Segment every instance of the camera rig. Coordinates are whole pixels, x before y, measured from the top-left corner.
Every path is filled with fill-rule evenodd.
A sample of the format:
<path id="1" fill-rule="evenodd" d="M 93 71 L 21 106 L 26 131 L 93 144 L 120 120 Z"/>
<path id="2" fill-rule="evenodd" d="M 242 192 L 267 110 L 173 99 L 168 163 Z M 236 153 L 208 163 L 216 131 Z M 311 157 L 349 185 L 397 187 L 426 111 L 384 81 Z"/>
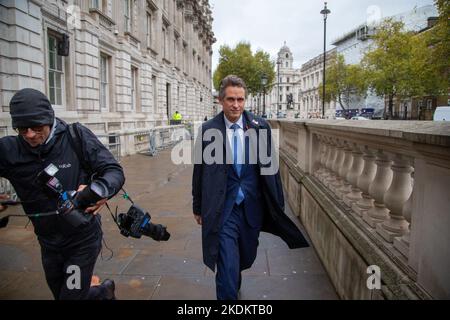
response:
<path id="1" fill-rule="evenodd" d="M 85 226 L 92 220 L 93 214 L 85 212 L 86 208 L 95 205 L 100 199 L 107 199 L 111 197 L 105 184 L 99 180 L 94 180 L 87 187 L 80 191 L 65 191 L 62 185 L 55 175 L 59 170 L 55 165 L 50 164 L 38 174 L 36 180 L 50 196 L 57 198 L 57 211 L 26 215 L 10 215 L 0 218 L 0 228 L 6 227 L 11 216 L 28 217 L 41 217 L 45 216 L 58 215 L 76 228 Z M 117 206 L 115 216 L 106 203 L 106 205 L 113 219 L 123 236 L 128 237 L 141 238 L 142 235 L 148 236 L 157 241 L 166 241 L 170 238 L 170 234 L 167 230 L 166 226 L 152 223 L 150 214 L 142 209 L 134 203 L 122 187 L 124 193 L 123 197 L 133 203 L 127 212 L 117 215 Z M 17 205 L 25 202 L 7 200 L 0 203 L 2 205 Z"/>

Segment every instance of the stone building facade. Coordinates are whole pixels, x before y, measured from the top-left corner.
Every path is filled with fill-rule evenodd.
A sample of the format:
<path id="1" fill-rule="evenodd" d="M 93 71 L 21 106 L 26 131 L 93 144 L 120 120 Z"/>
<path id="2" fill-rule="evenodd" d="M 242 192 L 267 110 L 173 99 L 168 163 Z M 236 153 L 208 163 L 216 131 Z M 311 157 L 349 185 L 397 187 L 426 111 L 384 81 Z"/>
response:
<path id="1" fill-rule="evenodd" d="M 323 77 L 323 54 L 320 55 L 315 57 L 304 64 L 302 66 L 298 73 L 298 80 L 296 84 L 298 88 L 299 114 L 299 118 L 305 119 L 314 118 L 321 118 L 323 105 L 319 93 L 322 89 Z M 334 118 L 336 111 L 336 103 L 333 101 L 329 103 L 325 103 L 325 109 L 324 114 L 325 118 Z M 331 48 L 326 54 L 326 67 L 336 59 L 336 50 Z"/>
<path id="2" fill-rule="evenodd" d="M 97 134 L 108 134 L 112 132 L 120 134 L 166 125 L 174 112 L 178 110 L 186 121 L 200 120 L 213 114 L 213 99 L 211 87 L 212 47 L 215 40 L 212 30 L 211 10 L 207 0 L 71 0 L 6 0 L 0 2 L 0 89 L 0 136 L 12 133 L 9 114 L 9 101 L 17 90 L 27 87 L 35 88 L 46 93 L 54 107 L 57 116 L 69 122 L 78 121 L 84 123 Z"/>
<path id="3" fill-rule="evenodd" d="M 311 118 L 320 118 L 322 115 L 322 103 L 319 96 L 323 75 L 323 54 L 318 55 L 307 62 L 298 69 L 293 67 L 294 58 L 292 52 L 285 43 L 278 53 L 276 63 L 276 73 L 278 81 L 273 84 L 270 91 L 266 95 L 266 113 L 269 118 L 281 117 L 306 119 Z M 253 111 L 258 111 L 258 105 L 261 112 L 264 99 L 259 96 L 250 96 L 248 103 L 248 107 Z M 334 118 L 336 110 L 336 102 L 325 103 L 325 118 Z M 326 63 L 327 67 L 336 57 L 336 50 L 332 49 L 327 52 Z"/>

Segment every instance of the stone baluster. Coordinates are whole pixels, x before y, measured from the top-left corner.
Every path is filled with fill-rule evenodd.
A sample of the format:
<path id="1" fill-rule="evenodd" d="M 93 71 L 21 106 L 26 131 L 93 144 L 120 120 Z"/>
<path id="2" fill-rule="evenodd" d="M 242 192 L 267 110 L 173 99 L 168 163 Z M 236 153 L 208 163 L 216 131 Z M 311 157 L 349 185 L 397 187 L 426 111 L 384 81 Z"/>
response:
<path id="1" fill-rule="evenodd" d="M 354 159 L 353 164 L 354 164 L 348 177 L 348 180 L 351 185 L 351 191 L 344 196 L 344 203 L 350 207 L 359 200 L 362 199 L 362 193 L 358 186 L 358 181 L 361 176 L 365 175 L 370 174 L 369 170 L 371 167 L 364 158 L 364 154 L 359 147 L 355 146 L 354 153 Z M 367 148 L 363 148 L 367 156 L 369 151 Z"/>
<path id="2" fill-rule="evenodd" d="M 362 215 L 362 212 L 369 209 L 373 206 L 373 199 L 369 195 L 369 187 L 373 180 L 375 176 L 377 168 L 375 161 L 376 158 L 372 151 L 365 146 L 363 160 L 364 158 L 364 167 L 363 171 L 361 175 L 358 179 L 357 186 L 361 192 L 358 199 L 352 198 L 348 198 L 353 202 L 351 207 L 357 214 Z"/>
<path id="3" fill-rule="evenodd" d="M 411 180 L 413 190 L 408 200 L 405 204 L 403 208 L 403 215 L 406 220 L 409 224 L 408 229 L 402 237 L 398 237 L 394 238 L 394 247 L 402 254 L 406 257 L 409 257 L 409 251 L 410 235 L 411 225 L 412 209 L 412 205 L 414 194 L 414 180 L 412 177 L 412 182 Z M 413 172 L 412 175 L 414 174 Z"/>
<path id="4" fill-rule="evenodd" d="M 321 182 L 325 184 L 327 179 L 329 178 L 332 172 L 332 166 L 335 160 L 337 153 L 337 151 L 335 143 L 332 138 L 329 138 L 328 141 L 330 151 L 327 158 L 326 163 L 325 165 L 326 169 L 325 173 L 321 176 Z"/>
<path id="5" fill-rule="evenodd" d="M 387 241 L 392 243 L 395 237 L 400 237 L 407 233 L 409 224 L 405 217 L 403 215 L 403 207 L 411 195 L 412 191 L 412 178 L 411 174 L 413 170 L 409 160 L 400 155 L 396 155 L 394 159 L 394 163 L 392 166 L 393 175 L 391 184 L 384 196 L 384 202 L 388 209 L 390 210 L 388 219 L 381 224 L 377 225 L 377 232 Z"/>
<path id="6" fill-rule="evenodd" d="M 321 167 L 318 173 L 317 172 L 317 177 L 321 182 L 323 179 L 323 178 L 327 173 L 327 168 L 326 166 L 327 160 L 330 155 L 331 150 L 331 146 L 329 142 L 327 137 L 323 136 L 322 136 L 321 140 L 323 144 L 324 148 L 324 151 L 321 160 Z"/>
<path id="7" fill-rule="evenodd" d="M 374 200 L 373 206 L 365 212 L 363 214 L 363 219 L 367 224 L 373 228 L 375 228 L 377 224 L 382 222 L 388 219 L 389 215 L 389 211 L 386 207 L 384 203 L 384 196 L 386 192 L 389 188 L 391 184 L 393 174 L 391 168 L 392 162 L 386 154 L 381 151 L 377 152 L 377 158 L 375 162 L 377 165 L 377 170 L 376 175 L 369 187 L 369 194 Z"/>
<path id="8" fill-rule="evenodd" d="M 319 178 L 322 173 L 324 172 L 324 168 L 326 160 L 327 152 L 327 147 L 325 139 L 323 136 L 317 136 L 319 143 L 318 162 L 318 167 L 316 171 L 314 173 L 315 178 Z"/>
<path id="9" fill-rule="evenodd" d="M 345 150 L 346 154 L 346 157 L 344 161 L 344 167 L 345 173 L 343 181 L 343 186 L 337 190 L 336 194 L 340 199 L 344 200 L 345 195 L 351 192 L 352 185 L 356 186 L 357 182 L 357 179 L 360 175 L 363 169 L 363 165 L 362 154 L 356 144 L 357 143 L 353 143 L 348 145 L 348 149 Z"/>
<path id="10" fill-rule="evenodd" d="M 342 142 L 338 141 L 336 141 L 336 158 L 335 158 L 331 168 L 331 173 L 329 177 L 327 178 L 325 183 L 327 187 L 333 190 L 332 187 L 334 183 L 335 183 L 338 176 L 338 172 L 344 158 L 343 146 Z"/>
<path id="11" fill-rule="evenodd" d="M 352 165 L 353 159 L 352 154 L 352 150 L 348 143 L 346 141 L 343 146 L 343 160 L 341 164 L 338 172 L 338 176 L 335 183 L 332 185 L 332 189 L 336 195 L 340 198 L 342 198 L 342 194 L 340 191 L 343 187 L 346 182 L 346 176 Z"/>

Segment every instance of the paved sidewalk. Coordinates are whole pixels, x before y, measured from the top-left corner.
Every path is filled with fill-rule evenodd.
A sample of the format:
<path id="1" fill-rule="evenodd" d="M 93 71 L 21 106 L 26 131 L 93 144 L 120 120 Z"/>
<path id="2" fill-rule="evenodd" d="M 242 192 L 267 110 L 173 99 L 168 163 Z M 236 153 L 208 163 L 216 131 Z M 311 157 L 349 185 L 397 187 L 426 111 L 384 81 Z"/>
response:
<path id="1" fill-rule="evenodd" d="M 102 215 L 105 245 L 96 266 L 95 273 L 103 279 L 107 277 L 114 279 L 116 283 L 116 294 L 118 299 L 199 299 L 204 300 L 215 299 L 214 274 L 202 263 L 201 232 L 192 215 L 191 184 L 192 166 L 174 166 L 170 159 L 170 151 L 163 151 L 156 157 L 136 155 L 122 159 L 127 179 L 125 188 L 135 203 L 149 211 L 153 222 L 167 225 L 171 237 L 169 241 L 159 243 L 149 238 L 136 239 L 126 238 L 119 233 L 108 212 L 104 208 Z M 241 296 L 243 300 L 284 299 L 339 299 L 313 248 L 289 250 L 286 244 L 276 237 L 262 232 L 256 261 L 252 268 L 243 273 Z M 25 229 L 26 219 L 16 218 L 11 221 L 8 227 L 0 230 L 0 299 L 53 299 L 46 284 L 40 258 L 40 249 L 30 223 Z M 128 210 L 130 203 L 118 196 L 109 202 L 113 208 L 117 203 L 122 211 Z M 11 208 L 5 213 L 21 212 L 21 208 Z M 111 253 L 106 246 L 114 252 L 111 259 Z"/>

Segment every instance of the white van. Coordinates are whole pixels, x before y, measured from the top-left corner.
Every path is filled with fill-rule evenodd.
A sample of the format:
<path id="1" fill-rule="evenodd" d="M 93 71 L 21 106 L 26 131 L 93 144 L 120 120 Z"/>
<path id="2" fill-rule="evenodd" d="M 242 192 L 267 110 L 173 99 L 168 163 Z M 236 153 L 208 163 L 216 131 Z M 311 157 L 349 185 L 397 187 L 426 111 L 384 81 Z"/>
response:
<path id="1" fill-rule="evenodd" d="M 434 113 L 433 121 L 450 121 L 450 106 L 439 106 L 441 107 L 437 107 Z"/>

